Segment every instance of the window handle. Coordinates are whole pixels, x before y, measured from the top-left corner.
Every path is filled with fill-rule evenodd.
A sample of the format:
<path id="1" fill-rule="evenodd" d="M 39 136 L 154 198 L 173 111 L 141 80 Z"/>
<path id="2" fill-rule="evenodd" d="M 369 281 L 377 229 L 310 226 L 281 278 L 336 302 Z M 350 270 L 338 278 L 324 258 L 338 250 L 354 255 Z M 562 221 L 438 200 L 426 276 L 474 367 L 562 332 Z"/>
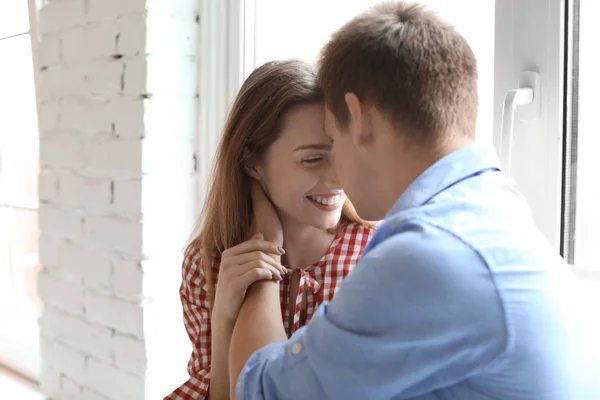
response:
<path id="1" fill-rule="evenodd" d="M 506 94 L 503 103 L 501 133 L 500 156 L 501 164 L 506 175 L 511 178 L 512 153 L 515 117 L 516 109 L 521 106 L 528 106 L 530 113 L 524 113 L 523 119 L 527 120 L 539 116 L 539 108 L 540 82 L 539 73 L 527 71 L 522 74 L 520 88 L 509 90 Z"/>

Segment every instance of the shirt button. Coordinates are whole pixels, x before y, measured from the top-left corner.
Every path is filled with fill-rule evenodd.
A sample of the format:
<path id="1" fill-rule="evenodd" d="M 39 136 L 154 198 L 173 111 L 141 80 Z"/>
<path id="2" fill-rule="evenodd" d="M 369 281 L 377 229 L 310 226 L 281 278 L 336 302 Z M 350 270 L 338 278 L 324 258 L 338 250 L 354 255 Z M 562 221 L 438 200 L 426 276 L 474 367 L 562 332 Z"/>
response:
<path id="1" fill-rule="evenodd" d="M 293 355 L 299 355 L 302 351 L 302 344 L 298 343 L 294 343 L 292 346 L 291 351 Z"/>

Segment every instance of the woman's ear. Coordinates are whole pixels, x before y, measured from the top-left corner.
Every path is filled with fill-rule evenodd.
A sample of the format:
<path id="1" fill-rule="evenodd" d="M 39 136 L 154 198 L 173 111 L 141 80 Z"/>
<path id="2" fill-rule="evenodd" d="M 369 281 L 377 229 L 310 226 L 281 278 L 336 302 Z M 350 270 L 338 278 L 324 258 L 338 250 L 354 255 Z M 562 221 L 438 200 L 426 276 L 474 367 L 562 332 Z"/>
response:
<path id="1" fill-rule="evenodd" d="M 263 172 L 261 167 L 255 163 L 244 163 L 244 169 L 248 175 L 255 179 L 259 181 L 263 181 Z"/>
<path id="2" fill-rule="evenodd" d="M 243 162 L 243 166 L 246 173 L 253 178 L 260 181 L 263 179 L 263 171 L 261 167 L 257 161 L 256 156 L 253 156 L 249 150 L 245 147 L 242 158 Z"/>

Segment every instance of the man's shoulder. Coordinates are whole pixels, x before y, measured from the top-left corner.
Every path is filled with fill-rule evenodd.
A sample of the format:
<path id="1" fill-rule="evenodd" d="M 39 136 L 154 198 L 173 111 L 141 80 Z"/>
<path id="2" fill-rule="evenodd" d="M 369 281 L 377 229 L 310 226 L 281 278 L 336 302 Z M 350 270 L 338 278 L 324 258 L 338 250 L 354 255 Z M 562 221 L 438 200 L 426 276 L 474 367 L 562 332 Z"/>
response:
<path id="1" fill-rule="evenodd" d="M 370 251 L 380 246 L 384 243 L 393 242 L 394 246 L 388 246 L 387 252 L 406 254 L 404 250 L 411 249 L 410 254 L 422 251 L 428 254 L 444 252 L 450 244 L 454 250 L 460 249 L 471 252 L 476 251 L 474 247 L 460 235 L 460 230 L 453 229 L 453 227 L 445 224 L 443 220 L 436 219 L 419 212 L 410 211 L 397 214 L 388 217 L 381 224 L 372 238 L 369 249 Z"/>
<path id="2" fill-rule="evenodd" d="M 412 216 L 400 219 L 396 218 L 392 221 L 386 221 L 376 233 L 371 242 L 361 261 L 365 266 L 375 263 L 389 268 L 389 273 L 395 275 L 401 280 L 413 279 L 421 281 L 427 280 L 433 284 L 447 284 L 442 281 L 447 279 L 449 283 L 454 282 L 458 279 L 472 283 L 474 279 L 487 278 L 489 272 L 487 263 L 478 250 L 454 232 L 424 219 Z M 427 279 L 434 275 L 436 279 Z"/>

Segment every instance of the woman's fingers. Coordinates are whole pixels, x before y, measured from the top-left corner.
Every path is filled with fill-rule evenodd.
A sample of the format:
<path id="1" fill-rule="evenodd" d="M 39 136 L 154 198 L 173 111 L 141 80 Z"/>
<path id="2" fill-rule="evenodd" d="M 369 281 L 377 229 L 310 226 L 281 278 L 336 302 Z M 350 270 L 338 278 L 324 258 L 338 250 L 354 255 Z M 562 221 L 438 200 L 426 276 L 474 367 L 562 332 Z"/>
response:
<path id="1" fill-rule="evenodd" d="M 267 268 L 257 267 L 259 268 L 251 268 L 241 275 L 235 278 L 234 283 L 236 285 L 236 289 L 245 292 L 250 285 L 258 281 L 263 280 L 271 280 L 275 277 L 279 278 L 278 280 L 282 279 L 279 275 L 279 273 Z"/>
<path id="2" fill-rule="evenodd" d="M 280 264 L 272 255 L 265 253 L 261 251 L 252 251 L 254 252 L 240 254 L 227 259 L 227 264 L 232 265 L 242 265 L 250 262 L 256 260 L 260 260 L 265 262 L 273 266 L 282 272 L 287 273 L 287 269 Z M 234 272 L 235 276 L 240 274 Z"/>
<path id="3" fill-rule="evenodd" d="M 249 240 L 230 248 L 224 251 L 222 255 L 224 257 L 231 257 L 239 255 L 245 253 L 249 253 L 255 251 L 262 251 L 262 252 L 280 256 L 284 254 L 285 252 L 281 247 L 271 242 L 256 238 Z"/>
<path id="4" fill-rule="evenodd" d="M 285 271 L 261 260 L 253 260 L 243 264 L 237 266 L 233 275 L 233 279 L 242 275 L 253 269 L 264 269 L 268 270 L 272 272 L 272 278 L 278 280 L 282 280 L 284 275 L 285 275 Z"/>

